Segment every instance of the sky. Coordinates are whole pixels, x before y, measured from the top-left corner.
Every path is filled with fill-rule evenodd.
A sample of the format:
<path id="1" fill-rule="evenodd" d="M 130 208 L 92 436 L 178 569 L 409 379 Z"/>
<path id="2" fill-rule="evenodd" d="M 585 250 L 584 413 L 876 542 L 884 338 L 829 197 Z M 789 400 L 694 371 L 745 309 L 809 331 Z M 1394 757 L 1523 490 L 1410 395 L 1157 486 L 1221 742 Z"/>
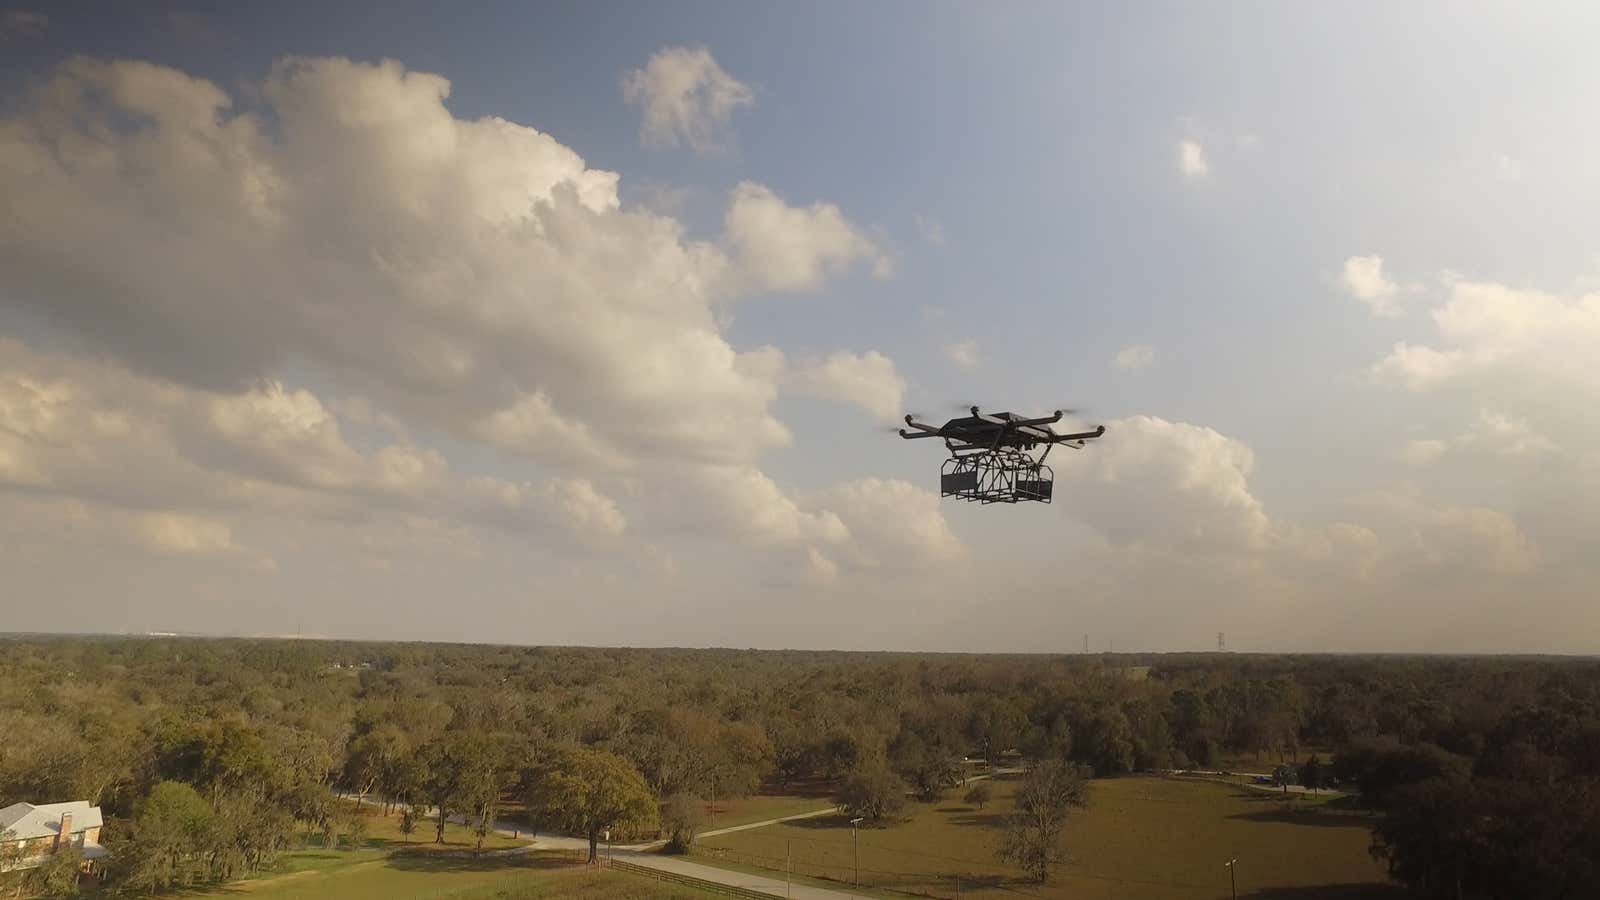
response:
<path id="1" fill-rule="evenodd" d="M 1245 651 L 1596 652 L 1600 610 L 1600 72 L 1594 4 L 721 4 L 44 4 L 0 5 L 0 630 L 251 634 L 520 643 L 1049 652 L 1230 649 Z M 906 411 L 939 421 L 971 404 L 1107 427 L 1101 441 L 1053 454 L 1054 503 L 983 506 L 937 496 L 941 448 L 892 434 Z"/>

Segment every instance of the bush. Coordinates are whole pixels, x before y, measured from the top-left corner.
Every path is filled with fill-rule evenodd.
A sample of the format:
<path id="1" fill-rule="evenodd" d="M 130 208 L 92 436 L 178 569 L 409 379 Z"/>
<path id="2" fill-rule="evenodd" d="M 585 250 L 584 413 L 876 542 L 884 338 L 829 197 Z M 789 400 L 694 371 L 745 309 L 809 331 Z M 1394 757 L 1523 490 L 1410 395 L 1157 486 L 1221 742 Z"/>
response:
<path id="1" fill-rule="evenodd" d="M 966 803 L 976 807 L 981 811 L 991 798 L 992 794 L 990 785 L 985 781 L 977 784 L 969 790 L 963 798 Z"/>

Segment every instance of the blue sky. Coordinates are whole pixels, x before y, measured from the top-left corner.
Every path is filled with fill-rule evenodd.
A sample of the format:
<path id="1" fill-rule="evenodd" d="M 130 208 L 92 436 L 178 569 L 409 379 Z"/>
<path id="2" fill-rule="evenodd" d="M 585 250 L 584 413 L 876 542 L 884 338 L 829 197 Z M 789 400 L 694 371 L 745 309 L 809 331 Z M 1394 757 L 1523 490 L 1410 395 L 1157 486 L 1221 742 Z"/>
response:
<path id="1" fill-rule="evenodd" d="M 1151 650 L 1203 647 L 1225 629 L 1235 646 L 1284 649 L 1591 650 L 1595 457 L 1596 225 L 1594 9 L 1583 4 L 1121 5 L 809 4 L 474 5 L 466 14 L 431 5 L 118 6 L 59 4 L 10 8 L 0 69 L 7 224 L 0 313 L 12 445 L 0 444 L 0 511 L 15 528 L 50 521 L 12 561 L 19 592 L 87 603 L 111 629 L 279 632 L 309 616 L 337 635 L 557 641 L 1046 650 L 1075 648 L 1085 631 Z M 1028 412 L 1075 404 L 1110 434 L 1067 462 L 1051 509 L 980 509 L 933 498 L 939 453 L 886 434 L 890 408 L 941 415 L 970 402 Z M 488 116 L 538 131 L 616 181 L 612 206 L 567 218 L 542 184 L 579 178 L 570 166 L 456 141 Z M 686 98 L 710 145 L 648 127 L 674 73 L 740 97 L 722 114 Z M 158 477 L 143 491 L 117 485 L 118 436 L 97 425 L 120 411 Z M 205 96 L 207 126 L 257 124 L 187 143 L 179 109 Z M 481 176 L 509 186 L 460 201 L 417 186 Z M 609 450 L 527 418 L 534 397 Z M 73 158 L 82 138 L 106 147 L 116 167 Z M 75 628 L 58 612 L 27 612 L 23 628 Z M 618 418 L 638 417 L 660 440 L 634 446 Z M 526 188 L 542 213 L 496 218 Z M 723 439 L 727 421 L 745 435 L 780 426 L 790 438 Z M 243 179 L 269 199 L 218 200 Z M 151 94 L 136 61 L 173 75 Z M 842 634 L 835 622 L 866 605 L 866 622 Z M 284 58 L 307 57 L 308 78 L 285 76 Z M 407 72 L 448 80 L 440 100 Z"/>

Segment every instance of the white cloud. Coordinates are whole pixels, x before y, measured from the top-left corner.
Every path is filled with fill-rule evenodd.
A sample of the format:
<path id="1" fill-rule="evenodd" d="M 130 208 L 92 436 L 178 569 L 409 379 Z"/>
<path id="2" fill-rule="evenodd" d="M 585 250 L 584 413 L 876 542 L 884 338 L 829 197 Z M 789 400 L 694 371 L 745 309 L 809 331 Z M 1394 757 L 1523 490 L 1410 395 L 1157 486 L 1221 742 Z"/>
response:
<path id="1" fill-rule="evenodd" d="M 1401 457 L 1411 465 L 1426 465 L 1436 461 L 1452 450 L 1475 450 L 1505 457 L 1531 459 L 1559 451 L 1559 447 L 1553 440 L 1531 428 L 1527 422 L 1491 409 L 1480 409 L 1477 417 L 1465 431 L 1448 440 L 1411 440 L 1402 448 Z"/>
<path id="2" fill-rule="evenodd" d="M 827 278 L 843 273 L 858 263 L 869 265 L 875 277 L 887 277 L 893 272 L 892 260 L 847 219 L 835 204 L 818 202 L 808 207 L 790 207 L 767 186 L 745 181 L 735 188 L 723 223 L 741 285 L 754 290 L 805 292 L 818 290 Z"/>
<path id="3" fill-rule="evenodd" d="M 915 226 L 919 234 L 928 244 L 938 247 L 942 247 L 947 243 L 944 228 L 940 220 L 919 215 L 914 218 Z"/>
<path id="4" fill-rule="evenodd" d="M 1115 543 L 1170 547 L 1210 548 L 1232 552 L 1258 550 L 1268 545 L 1273 525 L 1247 483 L 1255 458 L 1249 446 L 1209 428 L 1147 416 L 1136 416 L 1107 423 L 1107 435 L 1080 451 L 1051 456 L 1057 479 L 1056 491 L 1088 525 Z"/>
<path id="5" fill-rule="evenodd" d="M 1416 390 L 1439 386 L 1471 376 L 1494 376 L 1521 381 L 1533 379 L 1546 388 L 1575 389 L 1592 399 L 1600 392 L 1600 366 L 1595 365 L 1595 348 L 1600 346 L 1600 292 L 1569 298 L 1539 291 L 1514 289 L 1503 285 L 1462 280 L 1451 284 L 1449 300 L 1430 312 L 1437 332 L 1437 345 L 1398 343 L 1388 357 L 1373 366 L 1372 374 L 1381 381 L 1394 381 Z"/>
<path id="6" fill-rule="evenodd" d="M 1120 350 L 1113 359 L 1113 364 L 1116 368 L 1128 371 L 1143 369 L 1148 367 L 1154 363 L 1156 354 L 1155 348 L 1149 345 L 1130 345 Z"/>
<path id="7" fill-rule="evenodd" d="M 1498 455 L 1512 457 L 1535 457 L 1556 451 L 1559 447 L 1549 438 L 1531 429 L 1526 421 L 1514 419 L 1503 413 L 1487 409 L 1481 409 L 1477 420 L 1456 440 L 1459 446 L 1482 448 Z"/>
<path id="8" fill-rule="evenodd" d="M 941 500 L 937 494 L 901 480 L 865 478 L 837 484 L 806 499 L 808 505 L 827 509 L 838 515 L 851 537 L 836 551 L 855 565 L 872 568 L 909 569 L 947 564 L 962 559 L 967 551 L 950 529 L 940 506 Z"/>
<path id="9" fill-rule="evenodd" d="M 165 512 L 146 514 L 141 521 L 139 535 L 152 549 L 177 554 L 215 554 L 232 552 L 238 549 L 233 541 L 231 530 L 226 523 L 183 514 Z"/>
<path id="10" fill-rule="evenodd" d="M 1351 296 L 1367 305 L 1372 315 L 1382 318 L 1393 318 L 1404 314 L 1395 301 L 1399 291 L 1398 285 L 1384 274 L 1382 257 L 1371 255 L 1348 258 L 1344 263 L 1340 280 L 1343 287 Z"/>
<path id="11" fill-rule="evenodd" d="M 444 516 L 458 523 L 490 524 L 519 533 L 538 530 L 579 536 L 615 537 L 627 524 L 616 504 L 583 479 L 557 478 L 538 485 L 454 473 L 439 452 L 403 442 L 364 451 L 349 444 L 335 416 L 310 391 L 286 389 L 275 381 L 236 395 L 184 388 L 135 375 L 119 367 L 31 351 L 0 338 L 0 487 L 85 499 L 112 509 L 158 509 L 178 518 L 153 520 L 174 547 L 184 544 L 173 535 L 194 532 L 196 547 L 221 532 L 182 526 L 248 512 L 280 515 L 292 521 L 359 518 L 378 514 Z"/>
<path id="12" fill-rule="evenodd" d="M 827 556 L 815 548 L 811 547 L 806 549 L 807 570 L 809 578 L 815 583 L 822 586 L 829 586 L 837 582 L 839 574 L 839 566 Z"/>
<path id="13" fill-rule="evenodd" d="M 809 358 L 798 361 L 787 377 L 787 383 L 798 392 L 861 408 L 873 416 L 886 421 L 896 419 L 903 414 L 903 399 L 906 383 L 891 359 L 876 350 L 869 350 L 859 354 L 840 350 L 824 358 Z"/>
<path id="14" fill-rule="evenodd" d="M 1450 448 L 1450 443 L 1442 440 L 1423 439 L 1409 441 L 1402 447 L 1400 454 L 1403 461 L 1412 466 L 1425 466 L 1437 461 L 1445 455 Z"/>
<path id="15" fill-rule="evenodd" d="M 849 531 L 837 514 L 829 510 L 810 510 L 803 507 L 766 474 L 752 466 L 697 466 L 676 471 L 652 489 L 658 493 L 651 506 L 659 526 L 756 545 L 799 549 L 840 544 L 849 539 Z"/>
<path id="16" fill-rule="evenodd" d="M 977 342 L 972 338 L 945 345 L 944 354 L 949 361 L 964 371 L 974 371 L 981 365 L 981 359 Z"/>
<path id="17" fill-rule="evenodd" d="M 1385 565 L 1398 570 L 1417 567 L 1454 572 L 1474 572 L 1502 576 L 1524 576 L 1540 567 L 1541 552 L 1508 515 L 1490 508 L 1426 503 L 1413 489 L 1375 492 L 1356 499 L 1351 505 L 1363 512 L 1365 520 L 1383 540 L 1387 557 Z"/>
<path id="18" fill-rule="evenodd" d="M 1210 166 L 1205 149 L 1198 141 L 1192 138 L 1185 138 L 1178 143 L 1178 168 L 1183 175 L 1191 179 L 1202 179 L 1210 174 Z"/>
<path id="19" fill-rule="evenodd" d="M 754 104 L 754 91 L 723 70 L 706 47 L 665 46 L 651 56 L 644 68 L 629 71 L 622 80 L 622 92 L 628 103 L 643 107 L 644 116 L 640 131 L 641 140 L 646 146 L 674 148 L 685 145 L 700 153 L 724 151 L 730 142 L 726 129 L 735 110 Z"/>
<path id="20" fill-rule="evenodd" d="M 614 538 L 622 535 L 627 526 L 627 519 L 613 499 L 597 491 L 592 483 L 584 479 L 557 478 L 543 484 L 515 483 L 489 477 L 475 477 L 465 482 L 465 507 L 478 516 L 497 519 L 509 527 L 519 530 L 542 521 L 557 520 L 567 533 L 587 538 Z"/>
<path id="21" fill-rule="evenodd" d="M 643 454 L 742 464 L 791 439 L 771 411 L 778 374 L 753 367 L 725 338 L 719 308 L 736 290 L 813 290 L 858 263 L 886 273 L 888 258 L 830 203 L 790 208 L 765 187 L 746 183 L 733 192 L 726 238 L 735 262 L 718 245 L 687 240 L 678 221 L 618 206 L 616 174 L 590 169 L 578 155 L 537 130 L 496 118 L 458 120 L 447 110 L 448 81 L 395 64 L 365 65 L 337 59 L 283 61 L 260 87 L 274 126 L 250 112 L 230 112 L 228 95 L 210 82 L 146 63 L 79 60 L 63 64 L 0 125 L 0 193 L 29 214 L 0 220 L 0 260 L 12 288 L 7 301 L 141 370 L 223 393 L 275 376 L 291 358 L 400 419 L 471 440 L 486 440 L 541 463 L 580 470 L 627 467 Z"/>

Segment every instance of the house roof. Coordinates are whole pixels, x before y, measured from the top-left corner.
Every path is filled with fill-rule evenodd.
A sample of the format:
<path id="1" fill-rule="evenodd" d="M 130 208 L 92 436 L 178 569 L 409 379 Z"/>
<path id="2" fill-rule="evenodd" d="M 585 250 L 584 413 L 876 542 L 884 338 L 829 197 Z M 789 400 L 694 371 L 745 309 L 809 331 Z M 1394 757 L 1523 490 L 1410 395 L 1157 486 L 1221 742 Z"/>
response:
<path id="1" fill-rule="evenodd" d="M 103 823 L 101 810 L 87 801 L 71 801 L 37 806 L 27 803 L 17 803 L 0 810 L 0 833 L 11 832 L 10 839 L 23 840 L 59 835 L 62 814 L 71 815 L 71 830 L 74 835 L 90 827 L 101 827 Z"/>

